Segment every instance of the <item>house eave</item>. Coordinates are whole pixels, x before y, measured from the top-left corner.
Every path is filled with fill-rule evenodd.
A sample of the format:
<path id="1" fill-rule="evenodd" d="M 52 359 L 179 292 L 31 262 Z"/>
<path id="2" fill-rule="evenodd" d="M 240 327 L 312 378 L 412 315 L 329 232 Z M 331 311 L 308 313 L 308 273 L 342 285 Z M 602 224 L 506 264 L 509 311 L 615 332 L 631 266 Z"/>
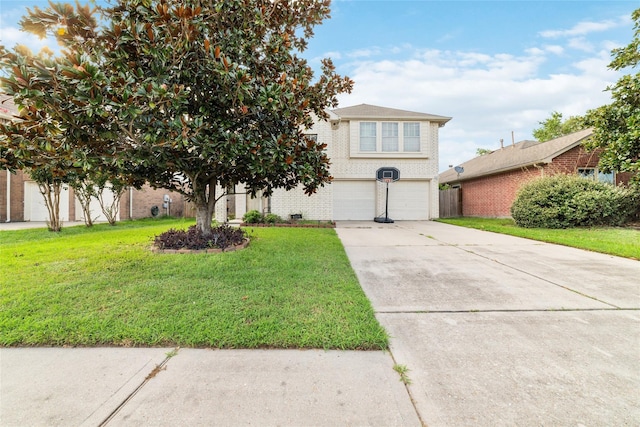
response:
<path id="1" fill-rule="evenodd" d="M 488 173 L 475 174 L 471 175 L 463 176 L 464 172 L 460 176 L 455 179 L 442 180 L 438 181 L 443 184 L 450 184 L 461 183 L 465 181 L 469 181 L 475 179 L 493 176 L 508 172 L 525 169 L 526 168 L 537 168 L 543 165 L 550 164 L 552 159 L 544 159 L 540 161 L 529 162 L 518 165 L 511 166 L 499 169 L 493 170 Z"/>

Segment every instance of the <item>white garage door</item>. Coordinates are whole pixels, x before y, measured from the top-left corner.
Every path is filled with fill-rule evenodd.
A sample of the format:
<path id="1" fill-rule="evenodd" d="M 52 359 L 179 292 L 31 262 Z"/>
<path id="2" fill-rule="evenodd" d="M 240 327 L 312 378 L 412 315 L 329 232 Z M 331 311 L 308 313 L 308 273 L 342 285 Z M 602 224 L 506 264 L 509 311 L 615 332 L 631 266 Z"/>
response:
<path id="1" fill-rule="evenodd" d="M 406 181 L 400 180 L 389 185 L 389 217 L 394 220 L 429 220 L 429 181 Z"/>
<path id="2" fill-rule="evenodd" d="M 335 181 L 331 184 L 333 188 L 333 220 L 372 220 L 376 216 L 375 209 L 375 199 L 376 181 L 372 180 L 370 181 Z"/>
<path id="3" fill-rule="evenodd" d="M 49 214 L 43 197 L 37 184 L 33 182 L 25 182 L 24 211 L 24 217 L 25 221 L 49 221 Z M 60 219 L 63 221 L 69 221 L 69 193 L 68 188 L 63 187 L 60 196 L 60 202 L 59 206 L 60 212 Z"/>

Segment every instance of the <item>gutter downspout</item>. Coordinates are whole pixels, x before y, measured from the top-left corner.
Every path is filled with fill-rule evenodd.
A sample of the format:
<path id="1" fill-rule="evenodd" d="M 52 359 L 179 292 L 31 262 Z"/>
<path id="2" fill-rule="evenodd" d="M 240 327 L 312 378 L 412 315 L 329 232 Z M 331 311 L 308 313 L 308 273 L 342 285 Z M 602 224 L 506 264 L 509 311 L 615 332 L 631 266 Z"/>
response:
<path id="1" fill-rule="evenodd" d="M 540 171 L 540 176 L 543 177 L 544 177 L 544 166 L 539 164 L 540 163 L 535 163 L 532 165 Z"/>
<path id="2" fill-rule="evenodd" d="M 4 222 L 8 223 L 11 222 L 11 203 L 10 196 L 11 182 L 10 177 L 11 179 L 11 174 L 9 170 L 7 170 L 7 189 L 6 210 L 6 221 Z"/>

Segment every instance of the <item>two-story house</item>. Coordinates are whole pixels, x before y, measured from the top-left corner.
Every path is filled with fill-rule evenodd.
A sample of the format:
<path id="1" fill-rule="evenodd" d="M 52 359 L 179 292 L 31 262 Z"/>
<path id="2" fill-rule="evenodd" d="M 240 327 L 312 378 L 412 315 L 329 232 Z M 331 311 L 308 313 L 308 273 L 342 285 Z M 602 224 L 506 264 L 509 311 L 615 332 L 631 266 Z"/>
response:
<path id="1" fill-rule="evenodd" d="M 286 219 L 293 215 L 312 220 L 372 220 L 385 215 L 388 185 L 388 217 L 394 220 L 430 220 L 438 217 L 438 147 L 439 129 L 451 119 L 441 116 L 363 104 L 329 111 L 330 121 L 317 121 L 308 133 L 316 138 L 318 142 L 327 144 L 327 150 L 331 163 L 330 170 L 334 180 L 320 189 L 312 196 L 305 195 L 301 188 L 289 191 L 276 190 L 271 197 L 250 198 L 239 184 L 235 190 L 235 194 L 219 200 L 216 206 L 215 218 L 222 222 L 235 218 L 239 219 L 249 210 L 254 209 L 264 213 L 274 213 Z M 14 175 L 3 170 L 0 174 L 0 221 L 47 221 L 47 212 L 37 185 L 21 172 Z M 120 219 L 133 219 L 165 214 L 176 216 L 193 216 L 182 195 L 146 186 L 139 190 L 129 189 L 120 202 Z M 65 222 L 82 220 L 82 211 L 70 188 L 65 188 L 61 208 L 61 216 Z M 388 184 L 376 180 L 376 171 L 384 167 L 397 168 L 401 179 Z M 17 111 L 6 111 L 5 120 L 14 117 Z M 94 210 L 99 220 L 99 207 Z"/>
<path id="2" fill-rule="evenodd" d="M 318 142 L 326 143 L 331 165 L 332 183 L 321 188 L 311 197 L 304 195 L 302 189 L 287 191 L 277 189 L 270 198 L 252 199 L 245 195 L 232 196 L 216 207 L 216 218 L 221 221 L 228 215 L 239 219 L 248 210 L 254 209 L 264 212 L 272 212 L 286 219 L 297 214 L 308 220 L 370 220 L 385 215 L 387 184 L 376 180 L 376 170 L 385 167 L 395 168 L 399 171 L 400 179 L 389 184 L 388 201 L 388 217 L 397 220 L 430 220 L 438 217 L 438 151 L 439 129 L 452 118 L 435 115 L 363 104 L 330 111 L 330 121 L 318 121 L 309 133 L 317 138 Z"/>

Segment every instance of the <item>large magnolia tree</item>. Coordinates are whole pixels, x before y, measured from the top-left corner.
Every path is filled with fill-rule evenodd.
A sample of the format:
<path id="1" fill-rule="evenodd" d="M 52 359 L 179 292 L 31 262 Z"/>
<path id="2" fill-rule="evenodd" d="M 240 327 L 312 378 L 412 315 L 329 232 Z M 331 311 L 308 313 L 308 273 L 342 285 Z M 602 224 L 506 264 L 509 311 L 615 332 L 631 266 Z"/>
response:
<path id="1" fill-rule="evenodd" d="M 66 48 L 64 62 L 59 70 L 37 69 L 37 79 L 56 83 L 61 92 L 54 100 L 36 100 L 31 94 L 34 78 L 15 75 L 11 58 L 5 60 L 5 69 L 12 71 L 5 84 L 21 105 L 50 109 L 57 102 L 56 111 L 79 157 L 74 162 L 86 168 L 115 169 L 133 179 L 145 179 L 153 186 L 181 192 L 195 203 L 197 226 L 205 233 L 210 232 L 215 203 L 223 195 L 221 190 L 243 183 L 250 195 L 262 190 L 267 196 L 276 188 L 291 189 L 301 185 L 309 195 L 331 179 L 325 146 L 305 137 L 305 131 L 312 126 L 314 117 L 327 119 L 326 108 L 337 106 L 337 94 L 352 90 L 351 79 L 337 75 L 330 61 L 324 59 L 320 76 L 316 77 L 300 53 L 304 51 L 316 25 L 329 16 L 329 1 L 305 0 L 189 0 L 178 2 L 147 0 L 122 0 L 102 12 L 105 27 L 99 29 L 89 8 L 54 5 L 45 10 L 33 9 L 21 22 L 23 29 L 39 34 L 53 34 Z"/>

